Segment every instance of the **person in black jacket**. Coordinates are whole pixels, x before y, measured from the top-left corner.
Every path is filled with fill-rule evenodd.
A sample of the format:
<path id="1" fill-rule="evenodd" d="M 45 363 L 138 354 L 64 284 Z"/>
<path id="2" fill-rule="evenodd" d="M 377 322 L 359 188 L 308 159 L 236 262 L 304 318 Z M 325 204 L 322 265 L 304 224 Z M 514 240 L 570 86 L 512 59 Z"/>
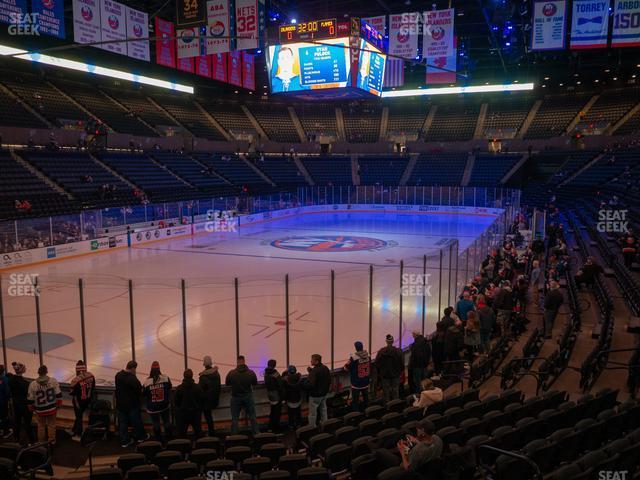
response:
<path id="1" fill-rule="evenodd" d="M 123 448 L 127 448 L 133 444 L 134 440 L 130 438 L 128 431 L 130 424 L 134 430 L 135 437 L 139 442 L 147 440 L 150 436 L 145 432 L 141 418 L 142 386 L 136 375 L 137 363 L 133 360 L 127 363 L 126 370 L 122 370 L 115 376 L 116 403 L 116 407 L 118 415 L 118 424 L 120 441 Z"/>
<path id="2" fill-rule="evenodd" d="M 218 407 L 221 388 L 221 378 L 217 366 L 213 366 L 212 358 L 206 355 L 203 359 L 203 365 L 205 370 L 199 373 L 199 384 L 204 393 L 203 410 L 204 417 L 207 424 L 208 432 L 208 436 L 214 436 L 214 423 L 212 415 L 212 411 Z"/>
<path id="3" fill-rule="evenodd" d="M 320 354 L 313 354 L 311 357 L 311 365 L 308 369 L 307 387 L 309 396 L 309 416 L 308 418 L 310 426 L 317 426 L 318 410 L 320 413 L 320 422 L 327 420 L 327 405 L 326 400 L 331 387 L 331 374 L 329 368 L 322 363 L 322 358 Z"/>
<path id="4" fill-rule="evenodd" d="M 280 429 L 280 422 L 282 402 L 282 379 L 279 372 L 276 369 L 276 360 L 270 359 L 267 367 L 264 372 L 264 380 L 270 405 L 269 426 L 270 431 L 275 432 Z"/>
<path id="5" fill-rule="evenodd" d="M 564 298 L 559 285 L 556 281 L 550 281 L 549 291 L 545 297 L 544 304 L 544 331 L 545 339 L 551 339 L 554 323 L 560 307 L 564 303 Z"/>
<path id="6" fill-rule="evenodd" d="M 14 419 L 14 434 L 17 442 L 20 443 L 20 435 L 23 428 L 26 430 L 29 444 L 35 443 L 35 437 L 32 427 L 32 417 L 33 415 L 28 406 L 27 396 L 30 382 L 23 377 L 26 372 L 26 368 L 24 364 L 16 362 L 11 363 L 16 374 L 9 376 L 9 386 L 11 394 L 11 398 L 13 403 Z"/>
<path id="7" fill-rule="evenodd" d="M 241 411 L 244 409 L 247 417 L 250 421 L 252 432 L 255 434 L 259 433 L 256 415 L 255 404 L 253 396 L 253 387 L 257 385 L 257 378 L 254 372 L 247 367 L 244 356 L 239 356 L 237 360 L 237 365 L 236 369 L 230 371 L 227 375 L 225 384 L 231 387 L 231 402 L 230 402 L 232 421 L 232 434 L 237 434 L 238 430 L 238 422 Z"/>
<path id="8" fill-rule="evenodd" d="M 378 380 L 382 386 L 384 399 L 385 403 L 393 399 L 399 399 L 399 392 L 400 378 L 404 369 L 404 364 L 402 351 L 393 345 L 395 339 L 389 333 L 386 337 L 386 346 L 379 350 L 376 357 L 375 364 L 377 370 Z"/>
<path id="9" fill-rule="evenodd" d="M 286 372 L 283 373 L 284 397 L 287 404 L 288 420 L 288 425 L 290 429 L 295 430 L 301 423 L 302 386 L 300 373 L 298 373 L 296 367 L 290 364 Z"/>
<path id="10" fill-rule="evenodd" d="M 196 439 L 201 436 L 201 420 L 203 407 L 204 393 L 202 389 L 193 379 L 193 372 L 190 368 L 184 371 L 182 384 L 177 387 L 175 397 L 175 404 L 178 415 L 178 433 L 181 437 L 186 438 L 188 427 L 191 426 Z"/>
<path id="11" fill-rule="evenodd" d="M 426 377 L 426 370 L 431 358 L 431 343 L 424 337 L 420 331 L 415 331 L 412 333 L 414 341 L 410 348 L 410 357 L 408 366 L 409 380 L 409 387 L 412 393 L 420 393 L 422 380 Z"/>

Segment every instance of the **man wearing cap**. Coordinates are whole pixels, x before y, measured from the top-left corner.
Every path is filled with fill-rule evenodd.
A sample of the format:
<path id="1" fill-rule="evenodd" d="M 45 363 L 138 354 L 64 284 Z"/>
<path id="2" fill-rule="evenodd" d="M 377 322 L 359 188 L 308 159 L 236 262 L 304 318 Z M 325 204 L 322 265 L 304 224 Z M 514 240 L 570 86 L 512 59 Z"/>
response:
<path id="1" fill-rule="evenodd" d="M 39 442 L 49 441 L 52 446 L 56 441 L 56 422 L 57 410 L 62 404 L 62 394 L 58 383 L 56 379 L 48 376 L 48 371 L 47 366 L 43 365 L 38 368 L 38 378 L 30 383 L 28 391 L 28 396 L 29 408 L 36 413 L 37 431 L 37 438 Z"/>
<path id="2" fill-rule="evenodd" d="M 24 364 L 17 362 L 11 363 L 16 374 L 9 376 L 9 384 L 13 406 L 14 416 L 14 434 L 17 442 L 20 443 L 20 435 L 23 428 L 26 430 L 29 444 L 35 443 L 35 437 L 32 428 L 32 421 L 33 413 L 29 410 L 28 395 L 28 391 L 30 382 L 24 378 L 23 374 L 27 371 Z"/>
<path id="3" fill-rule="evenodd" d="M 172 431 L 172 427 L 170 417 L 170 404 L 172 384 L 170 378 L 166 375 L 162 374 L 159 362 L 153 361 L 151 367 L 149 377 L 143 382 L 143 396 L 145 399 L 147 412 L 152 420 L 154 435 L 157 441 L 163 442 L 162 431 L 162 426 L 164 426 L 165 435 L 170 438 Z"/>
<path id="4" fill-rule="evenodd" d="M 93 374 L 88 372 L 84 361 L 80 360 L 76 363 L 76 375 L 70 383 L 72 400 L 75 416 L 75 420 L 72 431 L 74 441 L 80 441 L 83 429 L 83 414 L 90 406 L 94 399 L 95 393 L 95 378 Z"/>
<path id="5" fill-rule="evenodd" d="M 417 424 L 415 436 L 409 435 L 404 439 L 400 440 L 397 445 L 402 461 L 401 466 L 406 470 L 410 472 L 421 473 L 421 469 L 431 461 L 438 458 L 442 455 L 443 447 L 443 442 L 435 433 L 435 426 L 431 421 L 424 419 Z"/>
<path id="6" fill-rule="evenodd" d="M 343 370 L 350 372 L 352 404 L 353 411 L 362 411 L 367 408 L 369 397 L 370 376 L 371 368 L 371 359 L 368 351 L 363 348 L 363 343 L 357 340 L 354 344 L 355 352 L 350 358 Z M 360 395 L 362 395 L 362 404 L 360 404 Z"/>
<path id="7" fill-rule="evenodd" d="M 400 378 L 404 369 L 404 363 L 401 349 L 393 346 L 394 338 L 389 333 L 386 337 L 386 346 L 379 350 L 375 362 L 379 380 L 382 385 L 384 401 L 387 402 L 391 400 L 399 399 L 399 392 Z"/>
<path id="8" fill-rule="evenodd" d="M 199 373 L 199 384 L 204 393 L 203 410 L 204 417 L 207 424 L 208 432 L 208 436 L 214 436 L 214 423 L 212 415 L 212 410 L 218 408 L 221 389 L 221 378 L 217 366 L 213 366 L 213 362 L 211 356 L 205 356 L 203 359 L 204 370 Z"/>
<path id="9" fill-rule="evenodd" d="M 141 417 L 142 386 L 136 375 L 137 363 L 133 360 L 128 362 L 126 369 L 117 373 L 115 379 L 116 407 L 118 415 L 118 429 L 121 445 L 124 449 L 136 442 L 130 437 L 128 432 L 129 426 L 133 426 L 135 438 L 140 442 L 144 441 L 150 438 L 145 432 Z"/>

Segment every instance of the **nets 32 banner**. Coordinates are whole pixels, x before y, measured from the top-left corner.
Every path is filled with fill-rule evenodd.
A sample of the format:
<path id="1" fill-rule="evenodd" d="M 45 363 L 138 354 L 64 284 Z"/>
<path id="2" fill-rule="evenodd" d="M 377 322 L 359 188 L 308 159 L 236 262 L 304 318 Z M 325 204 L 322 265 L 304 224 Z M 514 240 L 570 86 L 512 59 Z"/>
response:
<path id="1" fill-rule="evenodd" d="M 572 12 L 572 22 L 570 38 L 570 49 L 588 49 L 606 47 L 608 34 L 608 16 L 609 0 L 574 0 Z"/>
<path id="2" fill-rule="evenodd" d="M 232 20 L 232 14 L 234 11 L 234 0 L 209 0 L 207 3 L 207 27 L 206 54 L 226 53 L 233 49 L 235 42 L 233 41 L 234 33 L 234 23 Z"/>
<path id="3" fill-rule="evenodd" d="M 253 49 L 262 47 L 262 39 L 264 34 L 265 24 L 265 4 L 264 0 L 235 0 L 236 44 L 236 50 L 242 50 Z"/>
<path id="4" fill-rule="evenodd" d="M 640 46 L 640 0 L 617 0 L 615 1 L 611 47 L 635 47 Z"/>
<path id="5" fill-rule="evenodd" d="M 419 15 L 416 11 L 411 13 L 407 13 L 392 15 L 389 16 L 389 48 L 388 52 L 390 56 L 412 59 L 416 57 L 418 45 L 419 25 Z"/>
<path id="6" fill-rule="evenodd" d="M 565 46 L 566 24 L 566 0 L 559 0 L 557 1 L 538 1 L 534 2 L 533 22 L 532 29 L 531 50 L 548 50 L 563 49 Z"/>

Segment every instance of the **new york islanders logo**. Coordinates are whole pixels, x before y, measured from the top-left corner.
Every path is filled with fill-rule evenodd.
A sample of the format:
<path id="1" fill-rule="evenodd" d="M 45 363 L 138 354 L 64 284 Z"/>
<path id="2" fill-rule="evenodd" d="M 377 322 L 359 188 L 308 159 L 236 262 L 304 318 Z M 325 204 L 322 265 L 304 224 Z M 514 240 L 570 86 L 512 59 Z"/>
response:
<path id="1" fill-rule="evenodd" d="M 345 252 L 368 251 L 384 248 L 390 245 L 389 242 L 379 239 L 368 237 L 333 235 L 319 235 L 317 236 L 296 236 L 279 239 L 271 242 L 271 246 L 286 250 L 310 252 Z"/>

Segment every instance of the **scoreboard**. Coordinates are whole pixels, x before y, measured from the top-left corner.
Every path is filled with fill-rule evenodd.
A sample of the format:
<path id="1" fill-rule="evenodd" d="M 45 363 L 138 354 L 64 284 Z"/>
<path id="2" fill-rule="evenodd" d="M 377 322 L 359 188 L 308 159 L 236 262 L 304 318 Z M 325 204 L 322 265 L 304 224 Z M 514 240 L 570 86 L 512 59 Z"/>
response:
<path id="1" fill-rule="evenodd" d="M 279 39 L 280 43 L 291 43 L 302 42 L 312 40 L 336 38 L 337 34 L 337 23 L 336 19 L 326 19 L 322 20 L 316 20 L 294 24 L 283 25 L 279 27 Z"/>

